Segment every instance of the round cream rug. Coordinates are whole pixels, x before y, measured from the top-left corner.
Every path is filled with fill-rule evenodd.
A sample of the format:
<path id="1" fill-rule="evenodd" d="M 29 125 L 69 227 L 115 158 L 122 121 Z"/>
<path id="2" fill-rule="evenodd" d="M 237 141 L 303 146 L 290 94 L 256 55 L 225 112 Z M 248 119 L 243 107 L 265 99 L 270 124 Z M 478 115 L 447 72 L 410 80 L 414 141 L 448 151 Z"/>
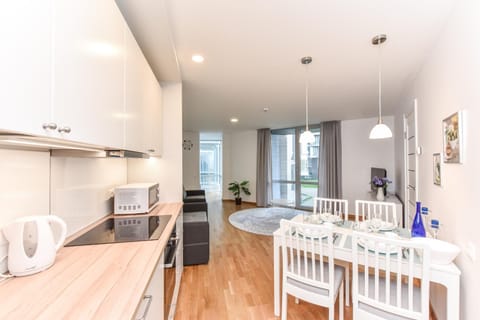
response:
<path id="1" fill-rule="evenodd" d="M 272 235 L 274 231 L 280 227 L 280 219 L 291 219 L 299 214 L 303 214 L 306 212 L 291 208 L 273 207 L 268 208 L 257 208 L 241 210 L 233 213 L 229 218 L 229 222 L 238 229 L 249 232 L 262 235 Z"/>

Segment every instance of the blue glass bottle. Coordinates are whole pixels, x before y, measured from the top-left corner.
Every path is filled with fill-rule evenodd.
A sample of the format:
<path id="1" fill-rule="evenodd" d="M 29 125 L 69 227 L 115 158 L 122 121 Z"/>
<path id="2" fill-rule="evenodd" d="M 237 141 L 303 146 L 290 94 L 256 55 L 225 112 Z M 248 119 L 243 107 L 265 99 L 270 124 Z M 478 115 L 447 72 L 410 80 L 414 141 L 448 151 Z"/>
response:
<path id="1" fill-rule="evenodd" d="M 426 233 L 424 225 L 422 220 L 421 209 L 421 204 L 420 202 L 416 202 L 416 213 L 413 222 L 411 230 L 411 236 L 414 237 L 426 237 Z"/>

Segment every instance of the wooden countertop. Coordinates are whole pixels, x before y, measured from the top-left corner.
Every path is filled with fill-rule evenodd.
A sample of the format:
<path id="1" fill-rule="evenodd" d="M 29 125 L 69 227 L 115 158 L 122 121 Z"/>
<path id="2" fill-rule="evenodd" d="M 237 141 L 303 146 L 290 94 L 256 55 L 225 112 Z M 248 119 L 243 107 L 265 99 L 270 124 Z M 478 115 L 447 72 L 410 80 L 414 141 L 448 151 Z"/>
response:
<path id="1" fill-rule="evenodd" d="M 173 215 L 160 238 L 155 241 L 145 241 L 70 247 L 64 247 L 59 250 L 54 265 L 47 270 L 33 275 L 13 278 L 0 282 L 0 319 L 131 319 L 135 314 L 136 310 L 175 224 L 175 220 L 181 211 L 182 203 L 160 204 L 149 214 L 154 215 Z"/>

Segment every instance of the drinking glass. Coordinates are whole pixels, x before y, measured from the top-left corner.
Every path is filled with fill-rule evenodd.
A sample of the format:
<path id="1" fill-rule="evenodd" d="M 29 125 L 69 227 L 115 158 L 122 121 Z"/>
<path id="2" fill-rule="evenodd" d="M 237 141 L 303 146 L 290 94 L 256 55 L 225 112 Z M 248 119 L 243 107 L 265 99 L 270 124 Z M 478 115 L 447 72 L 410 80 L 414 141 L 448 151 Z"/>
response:
<path id="1" fill-rule="evenodd" d="M 438 234 L 440 226 L 439 220 L 437 219 L 431 219 L 430 223 L 430 227 L 432 231 L 434 240 L 435 239 L 437 239 Z"/>

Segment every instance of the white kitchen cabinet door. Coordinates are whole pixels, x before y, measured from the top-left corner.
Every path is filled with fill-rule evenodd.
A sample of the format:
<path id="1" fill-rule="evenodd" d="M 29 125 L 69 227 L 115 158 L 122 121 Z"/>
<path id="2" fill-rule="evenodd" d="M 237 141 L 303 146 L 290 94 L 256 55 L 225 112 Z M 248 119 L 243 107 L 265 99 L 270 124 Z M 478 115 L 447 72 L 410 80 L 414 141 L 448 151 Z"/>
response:
<path id="1" fill-rule="evenodd" d="M 140 48 L 131 32 L 125 24 L 125 50 L 126 54 L 125 65 L 125 112 L 126 116 L 125 133 L 125 149 L 145 152 L 146 148 L 146 143 L 145 139 L 146 131 L 146 121 L 148 109 L 148 86 L 149 82 L 148 73 L 150 68 Z"/>
<path id="2" fill-rule="evenodd" d="M 161 156 L 162 152 L 162 125 L 163 121 L 162 116 L 162 89 L 151 69 L 149 73 L 148 92 L 148 108 L 146 112 L 147 116 L 146 121 L 145 139 L 146 145 L 146 150 L 150 155 L 157 156 Z"/>
<path id="3" fill-rule="evenodd" d="M 164 318 L 164 255 L 162 254 L 152 276 L 143 298 L 141 301 L 134 319 L 159 320 L 163 320 Z"/>
<path id="4" fill-rule="evenodd" d="M 40 134 L 45 133 L 41 125 L 50 121 L 52 46 L 51 36 L 52 28 L 52 1 L 37 1 L 15 0 L 16 1 L 3 1 L 0 12 L 0 36 L 2 43 L 0 54 L 0 130 L 8 130 Z"/>
<path id="5" fill-rule="evenodd" d="M 126 80 L 125 90 L 126 122 L 125 147 L 126 149 L 144 152 L 157 156 L 161 154 L 162 102 L 162 92 L 159 84 L 140 48 L 130 30 L 126 27 L 126 59 L 125 70 Z"/>
<path id="6" fill-rule="evenodd" d="M 66 139 L 113 147 L 119 147 L 123 146 L 124 116 L 124 20 L 114 1 L 84 0 L 80 1 L 64 0 L 54 0 L 54 84 L 53 117 L 59 128 L 69 127 L 72 131 L 59 135 Z"/>

